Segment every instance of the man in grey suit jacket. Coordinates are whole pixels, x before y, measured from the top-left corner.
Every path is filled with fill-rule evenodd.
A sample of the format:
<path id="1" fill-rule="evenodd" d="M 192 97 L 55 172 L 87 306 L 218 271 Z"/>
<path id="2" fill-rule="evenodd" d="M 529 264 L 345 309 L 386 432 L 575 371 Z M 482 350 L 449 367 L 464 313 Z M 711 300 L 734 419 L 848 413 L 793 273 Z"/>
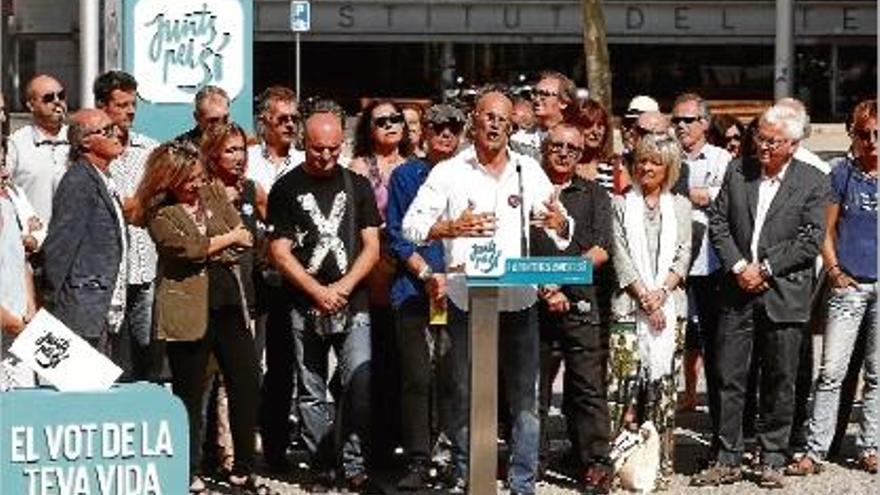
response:
<path id="1" fill-rule="evenodd" d="M 72 116 L 69 131 L 71 147 L 69 168 L 61 179 L 53 200 L 53 212 L 43 249 L 45 257 L 45 299 L 47 309 L 74 331 L 108 356 L 113 356 L 112 336 L 117 332 L 123 316 L 125 300 L 125 231 L 120 202 L 109 174 L 109 163 L 123 151 L 117 127 L 102 110 L 85 109 Z"/>
<path id="2" fill-rule="evenodd" d="M 759 484 L 766 487 L 780 487 L 783 483 L 782 468 L 785 464 L 794 407 L 794 391 L 803 326 L 809 317 L 814 262 L 823 240 L 825 204 L 829 193 L 827 177 L 810 166 L 792 158 L 804 131 L 790 109 L 775 105 L 762 115 L 756 137 L 757 155 L 733 162 L 728 168 L 722 188 L 709 212 L 711 241 L 720 258 L 724 273 L 721 291 L 721 310 L 718 334 L 715 343 L 720 394 L 720 406 L 717 437 L 719 447 L 715 465 L 692 479 L 694 485 L 718 485 L 738 481 L 743 475 L 740 467 L 743 450 L 742 417 L 747 378 L 753 352 L 762 357 L 762 379 L 760 388 L 763 428 L 758 437 L 762 450 L 762 469 Z"/>

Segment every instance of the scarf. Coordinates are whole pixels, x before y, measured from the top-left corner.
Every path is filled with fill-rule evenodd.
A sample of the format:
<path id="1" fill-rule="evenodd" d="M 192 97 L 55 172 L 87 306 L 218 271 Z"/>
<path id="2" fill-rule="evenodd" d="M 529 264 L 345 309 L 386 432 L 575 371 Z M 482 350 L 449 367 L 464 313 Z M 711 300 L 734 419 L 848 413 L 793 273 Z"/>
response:
<path id="1" fill-rule="evenodd" d="M 656 290 L 662 286 L 672 265 L 677 245 L 677 225 L 675 215 L 673 196 L 667 192 L 661 194 L 659 204 L 661 219 L 661 229 L 656 271 L 652 271 L 651 256 L 648 247 L 644 221 L 646 208 L 643 196 L 637 188 L 633 188 L 625 197 L 624 225 L 631 256 L 642 282 L 648 290 Z M 665 329 L 661 332 L 657 332 L 651 328 L 647 314 L 640 307 L 636 312 L 636 326 L 640 359 L 651 380 L 656 380 L 672 372 L 673 356 L 675 349 L 675 326 L 677 322 L 676 307 L 674 299 L 671 294 L 666 297 L 662 310 L 666 319 Z"/>

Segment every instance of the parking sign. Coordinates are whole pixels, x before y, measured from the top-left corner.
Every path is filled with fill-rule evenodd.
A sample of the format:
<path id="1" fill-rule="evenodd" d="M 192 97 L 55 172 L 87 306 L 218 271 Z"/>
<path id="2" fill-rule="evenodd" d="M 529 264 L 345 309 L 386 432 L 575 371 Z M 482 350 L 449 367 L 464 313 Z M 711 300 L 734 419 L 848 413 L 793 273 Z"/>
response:
<path id="1" fill-rule="evenodd" d="M 308 32 L 310 29 L 310 5 L 309 1 L 299 0 L 292 0 L 290 6 L 290 28 L 292 32 Z"/>

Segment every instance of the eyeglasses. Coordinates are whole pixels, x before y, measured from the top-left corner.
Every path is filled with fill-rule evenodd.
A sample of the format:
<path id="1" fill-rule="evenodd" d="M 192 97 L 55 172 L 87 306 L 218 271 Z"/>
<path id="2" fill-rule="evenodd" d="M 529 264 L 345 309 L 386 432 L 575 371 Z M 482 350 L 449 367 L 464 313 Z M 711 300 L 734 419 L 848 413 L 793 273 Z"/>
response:
<path id="1" fill-rule="evenodd" d="M 566 156 L 569 158 L 579 158 L 583 152 L 583 148 L 566 142 L 550 142 L 548 146 L 550 152 L 562 156 Z"/>
<path id="2" fill-rule="evenodd" d="M 556 92 L 542 89 L 537 89 L 532 94 L 532 99 L 542 98 L 542 99 L 554 97 L 558 97 L 560 93 Z"/>
<path id="3" fill-rule="evenodd" d="M 677 116 L 671 118 L 671 123 L 674 125 L 678 125 L 682 123 L 689 125 L 703 118 L 699 116 Z"/>
<path id="4" fill-rule="evenodd" d="M 66 93 L 63 89 L 57 92 L 52 92 L 44 94 L 40 97 L 41 102 L 45 104 L 51 103 L 57 100 L 63 102 L 66 98 Z"/>
<path id="5" fill-rule="evenodd" d="M 93 130 L 87 133 L 86 132 L 86 136 L 96 135 L 100 135 L 106 138 L 114 137 L 118 134 L 120 130 L 119 126 L 114 123 L 112 123 L 98 129 Z"/>
<path id="6" fill-rule="evenodd" d="M 276 117 L 274 123 L 277 125 L 296 124 L 299 118 L 299 116 L 295 114 L 284 114 Z"/>
<path id="7" fill-rule="evenodd" d="M 878 141 L 878 129 L 861 129 L 859 130 L 854 130 L 853 133 L 854 136 L 861 141 L 865 142 L 869 142 L 873 140 L 874 142 Z"/>
<path id="8" fill-rule="evenodd" d="M 759 134 L 755 136 L 755 144 L 760 148 L 766 147 L 771 150 L 775 150 L 792 141 L 788 139 L 770 138 Z"/>
<path id="9" fill-rule="evenodd" d="M 229 120 L 229 115 L 227 114 L 225 115 L 217 116 L 204 119 L 208 125 L 227 124 Z"/>
<path id="10" fill-rule="evenodd" d="M 403 115 L 399 113 L 389 115 L 377 117 L 373 121 L 374 126 L 378 128 L 387 128 L 391 127 L 395 125 L 403 124 L 405 120 Z"/>
<path id="11" fill-rule="evenodd" d="M 460 134 L 463 128 L 463 123 L 459 121 L 455 120 L 451 120 L 446 122 L 440 123 L 434 123 L 430 124 L 432 131 L 436 134 L 441 134 L 444 130 L 448 129 L 451 133 L 456 135 Z"/>

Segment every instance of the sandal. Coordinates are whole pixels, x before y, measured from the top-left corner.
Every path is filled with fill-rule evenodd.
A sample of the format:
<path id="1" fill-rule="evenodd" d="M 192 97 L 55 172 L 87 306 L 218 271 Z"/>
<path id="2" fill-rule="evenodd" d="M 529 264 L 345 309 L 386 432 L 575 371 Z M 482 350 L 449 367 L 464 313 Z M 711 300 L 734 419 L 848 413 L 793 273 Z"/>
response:
<path id="1" fill-rule="evenodd" d="M 784 471 L 785 475 L 790 476 L 807 476 L 821 473 L 824 469 L 822 464 L 816 461 L 808 455 L 802 455 L 786 467 Z"/>
<path id="2" fill-rule="evenodd" d="M 871 474 L 877 474 L 878 470 L 878 456 L 877 452 L 873 451 L 868 451 L 870 452 L 865 452 L 860 455 L 857 461 L 857 467 Z"/>

